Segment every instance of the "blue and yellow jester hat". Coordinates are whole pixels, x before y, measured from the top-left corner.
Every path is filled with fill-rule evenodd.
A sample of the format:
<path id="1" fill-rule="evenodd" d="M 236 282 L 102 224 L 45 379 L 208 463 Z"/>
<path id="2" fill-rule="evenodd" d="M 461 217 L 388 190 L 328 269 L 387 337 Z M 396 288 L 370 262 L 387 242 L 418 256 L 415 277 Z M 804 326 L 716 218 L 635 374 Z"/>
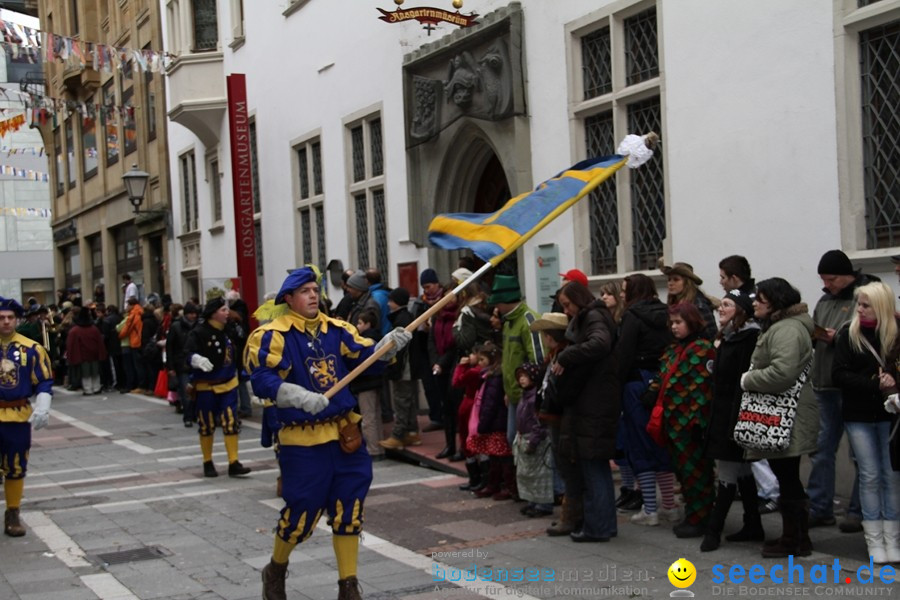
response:
<path id="1" fill-rule="evenodd" d="M 7 299 L 0 296 L 0 311 L 11 311 L 19 318 L 23 317 L 24 313 L 24 310 L 21 304 L 20 304 L 14 299 Z"/>

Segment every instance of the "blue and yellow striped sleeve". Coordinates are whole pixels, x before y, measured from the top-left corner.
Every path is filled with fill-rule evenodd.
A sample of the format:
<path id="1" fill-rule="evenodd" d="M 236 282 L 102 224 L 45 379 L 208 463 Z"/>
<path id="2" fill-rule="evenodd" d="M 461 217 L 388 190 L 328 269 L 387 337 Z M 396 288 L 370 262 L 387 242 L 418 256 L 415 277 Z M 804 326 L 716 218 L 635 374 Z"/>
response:
<path id="1" fill-rule="evenodd" d="M 275 398 L 278 389 L 291 368 L 291 363 L 284 357 L 284 336 L 279 330 L 259 328 L 251 334 L 246 345 L 244 361 L 246 370 L 250 373 L 252 386 L 255 394 L 261 398 Z"/>

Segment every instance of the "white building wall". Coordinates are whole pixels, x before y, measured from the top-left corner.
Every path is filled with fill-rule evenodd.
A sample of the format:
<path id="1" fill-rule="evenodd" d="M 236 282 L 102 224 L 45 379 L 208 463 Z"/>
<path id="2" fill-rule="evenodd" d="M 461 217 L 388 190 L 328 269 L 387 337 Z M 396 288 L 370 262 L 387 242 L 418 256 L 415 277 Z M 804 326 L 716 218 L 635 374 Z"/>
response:
<path id="1" fill-rule="evenodd" d="M 815 268 L 822 252 L 840 246 L 835 93 L 833 3 L 819 0 L 766 0 L 750 3 L 739 0 L 682 0 L 658 4 L 666 183 L 668 198 L 666 260 L 692 262 L 710 294 L 719 295 L 717 261 L 729 254 L 746 254 L 758 279 L 779 275 L 799 286 L 805 300 L 814 303 L 820 286 Z M 245 43 L 233 51 L 230 2 L 219 2 L 220 45 L 224 50 L 224 73 L 246 73 L 250 115 L 256 117 L 263 215 L 265 283 L 259 293 L 277 289 L 287 270 L 297 264 L 291 142 L 318 130 L 321 137 L 327 235 L 327 257 L 355 267 L 350 244 L 352 213 L 348 212 L 345 119 L 369 108 L 382 112 L 390 264 L 415 260 L 425 269 L 427 252 L 408 243 L 407 183 L 402 86 L 402 56 L 456 29 L 445 24 L 429 38 L 416 22 L 390 25 L 379 21 L 374 6 L 311 0 L 286 18 L 282 13 L 286 2 L 260 4 L 245 1 Z M 531 168 L 536 184 L 583 157 L 575 156 L 569 111 L 566 24 L 590 14 L 632 6 L 631 2 L 523 0 L 527 105 L 531 135 Z M 209 188 L 205 183 L 205 150 L 191 133 L 177 124 L 169 124 L 176 234 L 180 227 L 179 152 L 193 144 L 196 149 L 202 228 L 202 277 L 228 277 L 236 274 L 227 115 L 223 122 L 219 153 L 225 230 L 211 235 Z M 534 246 L 552 241 L 559 246 L 560 266 L 591 269 L 580 261 L 573 234 L 575 214 L 570 211 L 536 237 L 524 250 L 525 291 L 530 299 L 535 297 Z M 500 0 L 466 1 L 463 10 L 485 14 L 508 4 Z M 175 265 L 180 269 L 181 254 L 176 246 Z M 172 281 L 177 299 L 180 281 Z"/>

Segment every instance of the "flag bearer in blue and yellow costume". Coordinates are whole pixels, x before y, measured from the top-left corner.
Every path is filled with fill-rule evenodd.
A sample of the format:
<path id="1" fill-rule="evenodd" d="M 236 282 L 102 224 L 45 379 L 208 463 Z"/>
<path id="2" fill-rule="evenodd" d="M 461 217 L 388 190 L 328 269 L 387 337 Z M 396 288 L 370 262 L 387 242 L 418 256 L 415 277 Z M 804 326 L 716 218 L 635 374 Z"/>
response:
<path id="1" fill-rule="evenodd" d="M 286 570 L 290 554 L 296 545 L 309 537 L 324 512 L 332 523 L 334 549 L 339 573 L 339 600 L 355 600 L 361 597 L 356 575 L 359 537 L 363 522 L 363 504 L 372 479 L 372 462 L 360 437 L 358 423 L 362 418 L 352 410 L 358 403 L 346 386 L 329 399 L 322 395 L 389 340 L 395 345 L 365 372 L 371 373 L 384 368 L 386 362 L 407 344 L 411 335 L 402 329 L 394 329 L 376 345 L 369 339 L 361 337 L 353 325 L 327 316 L 319 310 L 320 289 L 313 270 L 305 267 L 290 272 L 275 299 L 276 304 L 286 304 L 286 313 L 252 332 L 247 344 L 246 362 L 254 392 L 259 397 L 269 399 L 267 411 L 276 411 L 278 454 L 285 503 L 277 528 L 272 559 L 262 572 L 263 598 L 269 600 L 285 600 Z"/>
<path id="2" fill-rule="evenodd" d="M 229 465 L 227 474 L 232 477 L 244 476 L 251 471 L 238 461 L 238 437 L 239 429 L 237 420 L 238 384 L 237 374 L 240 357 L 236 356 L 234 346 L 225 332 L 225 327 L 229 314 L 229 309 L 223 297 L 208 300 L 201 315 L 203 321 L 189 332 L 184 351 L 185 360 L 191 368 L 190 379 L 195 395 L 195 407 L 203 459 L 204 477 L 219 476 L 212 459 L 214 433 L 217 425 L 222 427 Z"/>
<path id="3" fill-rule="evenodd" d="M 41 345 L 15 331 L 17 319 L 22 317 L 24 310 L 17 301 L 0 297 L 0 467 L 4 476 L 4 489 L 6 505 L 4 524 L 4 534 L 14 537 L 24 536 L 26 531 L 19 518 L 19 509 L 23 493 L 29 451 L 31 446 L 31 430 L 44 428 L 48 423 L 53 380 L 49 355 Z M 35 395 L 33 405 L 29 400 Z"/>

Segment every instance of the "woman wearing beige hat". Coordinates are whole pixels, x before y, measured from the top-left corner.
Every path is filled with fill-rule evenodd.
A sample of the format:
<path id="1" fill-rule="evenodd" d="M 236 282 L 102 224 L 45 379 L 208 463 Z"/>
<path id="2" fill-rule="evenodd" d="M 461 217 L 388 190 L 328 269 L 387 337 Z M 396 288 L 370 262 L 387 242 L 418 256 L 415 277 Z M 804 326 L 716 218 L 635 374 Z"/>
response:
<path id="1" fill-rule="evenodd" d="M 667 277 L 667 284 L 668 294 L 667 303 L 670 307 L 682 303 L 691 303 L 697 307 L 706 326 L 700 335 L 712 341 L 715 337 L 717 332 L 717 322 L 713 312 L 719 301 L 710 299 L 700 288 L 703 282 L 701 278 L 695 274 L 693 268 L 689 263 L 677 262 L 670 266 L 663 265 L 660 258 L 660 269 Z"/>

